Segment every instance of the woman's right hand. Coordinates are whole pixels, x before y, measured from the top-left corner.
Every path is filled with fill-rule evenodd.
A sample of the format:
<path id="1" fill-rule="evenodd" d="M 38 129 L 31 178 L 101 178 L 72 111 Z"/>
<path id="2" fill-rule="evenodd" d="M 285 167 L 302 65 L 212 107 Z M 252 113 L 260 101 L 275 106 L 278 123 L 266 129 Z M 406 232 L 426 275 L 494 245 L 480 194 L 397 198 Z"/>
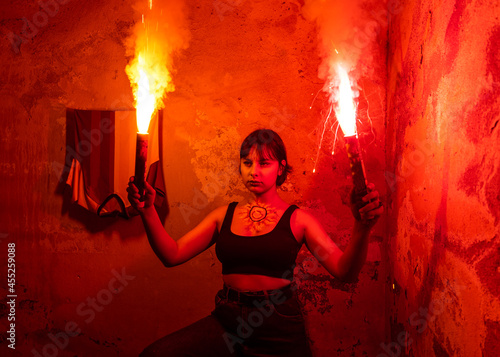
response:
<path id="1" fill-rule="evenodd" d="M 146 181 L 144 183 L 144 194 L 142 200 L 138 189 L 134 182 L 135 176 L 130 177 L 127 189 L 128 195 L 128 199 L 134 209 L 135 209 L 140 213 L 144 212 L 147 209 L 154 206 L 156 192 L 154 188 Z"/>

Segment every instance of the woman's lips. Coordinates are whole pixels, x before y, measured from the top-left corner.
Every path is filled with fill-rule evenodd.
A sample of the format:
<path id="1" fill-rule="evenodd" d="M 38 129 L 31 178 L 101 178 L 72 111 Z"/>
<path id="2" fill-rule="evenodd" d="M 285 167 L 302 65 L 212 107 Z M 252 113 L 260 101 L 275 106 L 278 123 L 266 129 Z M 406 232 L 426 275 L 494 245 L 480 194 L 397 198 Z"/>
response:
<path id="1" fill-rule="evenodd" d="M 253 181 L 248 181 L 249 186 L 250 185 L 254 185 L 253 186 L 261 184 L 261 182 L 259 181 L 255 181 L 251 180 Z"/>

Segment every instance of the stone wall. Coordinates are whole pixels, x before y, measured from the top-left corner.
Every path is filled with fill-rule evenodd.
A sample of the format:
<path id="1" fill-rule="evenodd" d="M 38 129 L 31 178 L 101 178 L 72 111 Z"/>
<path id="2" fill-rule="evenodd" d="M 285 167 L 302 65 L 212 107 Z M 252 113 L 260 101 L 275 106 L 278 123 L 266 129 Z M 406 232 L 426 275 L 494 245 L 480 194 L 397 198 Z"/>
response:
<path id="1" fill-rule="evenodd" d="M 124 44 L 139 18 L 128 1 L 48 1 L 38 3 L 26 1 L 4 2 L 0 5 L 2 36 L 0 47 L 1 178 L 0 193 L 4 203 L 1 209 L 0 247 L 5 255 L 8 243 L 16 242 L 17 340 L 16 351 L 19 355 L 68 356 L 134 356 L 154 340 L 210 313 L 215 292 L 221 287 L 221 268 L 212 248 L 182 266 L 166 269 L 153 254 L 139 219 L 101 218 L 69 202 L 68 188 L 60 181 L 67 148 L 66 108 L 119 110 L 133 108 L 133 96 L 124 70 L 128 60 Z M 346 202 L 350 188 L 349 167 L 341 138 L 332 158 L 330 145 L 317 153 L 322 118 L 327 104 L 321 93 L 313 104 L 313 99 L 324 84 L 316 75 L 320 63 L 316 25 L 302 15 L 302 1 L 186 1 L 185 14 L 190 34 L 189 47 L 174 57 L 174 80 L 176 90 L 165 98 L 163 164 L 170 210 L 164 226 L 176 239 L 192 228 L 216 206 L 243 199 L 244 189 L 238 178 L 238 147 L 244 137 L 258 127 L 269 127 L 279 132 L 287 145 L 289 160 L 295 169 L 281 192 L 284 199 L 316 214 L 336 242 L 343 248 L 348 240 L 353 220 Z M 375 355 L 384 336 L 386 315 L 384 307 L 388 255 L 382 250 L 385 225 L 382 221 L 374 232 L 367 263 L 357 284 L 343 284 L 330 277 L 304 248 L 299 255 L 297 271 L 300 296 L 316 356 Z M 376 32 L 369 32 L 370 47 L 365 41 L 357 49 L 371 52 L 366 63 L 374 72 L 359 78 L 359 113 L 363 122 L 362 141 L 369 180 L 385 195 L 385 35 L 387 27 L 384 16 L 373 18 Z M 2 294 L 1 342 L 7 342 L 7 289 L 4 281 L 0 287 Z M 364 10 L 368 14 L 384 14 L 384 4 L 373 3 Z M 6 260 L 1 259 L 1 270 L 6 272 Z M 311 173 L 318 156 L 317 173 Z"/>
<path id="2" fill-rule="evenodd" d="M 493 356 L 498 354 L 500 309 L 499 300 L 499 187 L 498 154 L 500 94 L 499 48 L 500 24 L 498 17 L 500 10 L 497 2 L 433 1 L 411 1 L 391 16 L 389 37 L 386 146 L 389 201 L 388 238 L 392 285 L 389 289 L 387 302 L 389 333 L 384 356 Z"/>

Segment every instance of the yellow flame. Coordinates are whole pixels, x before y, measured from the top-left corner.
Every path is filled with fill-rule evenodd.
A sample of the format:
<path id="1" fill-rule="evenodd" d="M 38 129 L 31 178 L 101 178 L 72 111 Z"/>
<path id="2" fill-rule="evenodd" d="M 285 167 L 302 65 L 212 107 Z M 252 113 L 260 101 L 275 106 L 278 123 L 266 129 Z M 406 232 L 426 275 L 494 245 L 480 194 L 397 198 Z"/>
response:
<path id="1" fill-rule="evenodd" d="M 337 70 L 340 79 L 337 102 L 338 104 L 335 110 L 337 120 L 345 136 L 351 136 L 356 135 L 356 108 L 354 100 L 354 96 L 347 71 L 338 63 Z"/>
<path id="2" fill-rule="evenodd" d="M 164 108 L 163 97 L 167 91 L 172 91 L 174 87 L 171 81 L 171 75 L 169 71 L 161 61 L 161 57 L 153 51 L 149 51 L 144 47 L 141 53 L 140 51 L 135 58 L 127 65 L 126 72 L 130 81 L 134 96 L 136 110 L 138 133 L 147 133 L 150 121 L 153 114 L 159 109 Z"/>
<path id="3" fill-rule="evenodd" d="M 149 0 L 149 9 L 143 9 L 146 14 L 142 13 L 142 23 L 135 28 L 134 45 L 134 57 L 128 64 L 125 69 L 131 85 L 134 97 L 134 105 L 136 109 L 137 125 L 139 133 L 147 133 L 151 117 L 160 109 L 164 107 L 163 98 L 166 93 L 174 90 L 174 86 L 171 79 L 171 73 L 167 67 L 171 65 L 170 55 L 172 46 L 168 45 L 165 34 L 158 34 L 158 25 L 155 30 L 152 26 L 160 20 L 158 13 L 152 11 L 152 0 Z"/>
<path id="4" fill-rule="evenodd" d="M 126 67 L 126 71 L 131 83 L 135 101 L 136 113 L 138 132 L 144 134 L 148 132 L 149 123 L 155 110 L 162 107 L 162 99 L 166 85 L 159 85 L 158 83 L 161 79 L 160 74 L 154 71 L 147 63 L 142 53 Z M 167 78 L 165 79 L 166 83 L 170 77 L 167 71 Z"/>

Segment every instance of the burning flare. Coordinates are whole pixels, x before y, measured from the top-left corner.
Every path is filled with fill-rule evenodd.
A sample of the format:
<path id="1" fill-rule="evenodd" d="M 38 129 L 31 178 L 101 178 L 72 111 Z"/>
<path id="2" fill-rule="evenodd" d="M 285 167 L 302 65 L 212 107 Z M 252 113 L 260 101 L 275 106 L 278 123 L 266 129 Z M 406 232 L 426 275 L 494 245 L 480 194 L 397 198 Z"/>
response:
<path id="1" fill-rule="evenodd" d="M 357 138 L 356 121 L 356 104 L 354 100 L 355 94 L 352 89 L 351 83 L 347 71 L 338 63 L 336 67 L 336 75 L 327 82 L 323 88 L 327 95 L 329 103 L 328 111 L 323 122 L 323 128 L 321 134 L 320 141 L 314 166 L 313 173 L 316 172 L 316 167 L 321 149 L 325 138 L 325 133 L 330 132 L 334 135 L 334 141 L 332 147 L 332 156 L 334 153 L 334 149 L 336 142 L 338 129 L 341 128 L 345 137 L 353 136 Z M 336 120 L 331 117 L 334 111 Z"/>
<path id="2" fill-rule="evenodd" d="M 169 86 L 170 80 L 170 73 L 166 68 L 159 65 L 155 65 L 157 61 L 149 52 L 143 50 L 126 68 L 126 72 L 129 78 L 133 91 L 135 102 L 138 131 L 140 133 L 147 133 L 150 121 L 152 116 L 158 109 L 163 108 L 163 103 L 162 99 Z"/>
<path id="3" fill-rule="evenodd" d="M 367 184 L 365 170 L 361 154 L 361 151 L 357 135 L 356 120 L 356 106 L 354 100 L 354 94 L 351 88 L 351 84 L 347 72 L 341 65 L 337 65 L 337 70 L 339 78 L 338 99 L 338 105 L 335 111 L 338 122 L 344 134 L 346 149 L 349 160 L 351 172 L 354 188 L 354 192 L 357 198 L 358 210 L 363 205 L 358 199 L 367 194 Z M 356 210 L 356 218 L 360 220 L 359 212 Z"/>
<path id="4" fill-rule="evenodd" d="M 140 64 L 138 69 L 139 73 L 139 78 L 137 82 L 137 89 L 135 93 L 136 105 L 136 117 L 137 121 L 138 133 L 144 134 L 148 133 L 149 124 L 152 116 L 155 109 L 155 101 L 156 103 L 155 95 L 151 92 L 150 88 L 150 84 L 147 73 Z M 139 57 L 139 64 L 141 61 L 141 57 Z"/>
<path id="5" fill-rule="evenodd" d="M 142 13 L 142 21 L 136 25 L 134 38 L 130 39 L 129 45 L 132 49 L 134 57 L 126 67 L 125 70 L 130 82 L 133 92 L 137 117 L 138 133 L 147 133 L 151 117 L 160 109 L 164 107 L 163 98 L 166 93 L 174 90 L 170 71 L 167 65 L 171 65 L 171 55 L 172 49 L 176 46 L 170 46 L 165 31 L 167 25 L 166 20 L 162 16 L 163 11 L 152 7 L 152 0 L 141 4 Z"/>
<path id="6" fill-rule="evenodd" d="M 339 64 L 337 66 L 337 70 L 340 82 L 338 92 L 338 104 L 335 111 L 337 120 L 345 136 L 353 136 L 357 134 L 356 125 L 356 107 L 354 101 L 354 96 L 349 78 L 346 70 Z"/>
<path id="7" fill-rule="evenodd" d="M 164 107 L 163 98 L 167 92 L 171 92 L 175 89 L 172 81 L 171 70 L 173 66 L 172 54 L 176 51 L 187 47 L 189 35 L 184 8 L 183 0 L 156 0 L 154 10 L 152 0 L 137 0 L 133 6 L 141 20 L 135 24 L 133 34 L 126 40 L 126 55 L 133 58 L 126 67 L 125 71 L 130 81 L 134 97 L 134 105 L 136 109 L 137 128 L 138 128 L 136 148 L 135 182 L 142 196 L 144 189 L 144 183 L 146 176 L 149 134 L 149 123 L 158 110 Z"/>
<path id="8" fill-rule="evenodd" d="M 163 107 L 163 103 L 162 99 L 170 82 L 170 73 L 162 60 L 161 51 L 155 51 L 157 42 L 156 37 L 152 36 L 152 42 L 149 38 L 149 32 L 150 26 L 143 13 L 141 25 L 138 29 L 138 32 L 135 44 L 135 58 L 126 66 L 125 70 L 129 78 L 133 92 L 135 102 L 137 126 L 138 130 L 136 144 L 135 183 L 139 190 L 142 200 L 144 196 L 144 183 L 146 179 L 149 135 L 148 133 L 149 125 L 153 115 L 158 109 Z M 149 11 L 152 11 L 152 0 L 149 0 Z"/>

